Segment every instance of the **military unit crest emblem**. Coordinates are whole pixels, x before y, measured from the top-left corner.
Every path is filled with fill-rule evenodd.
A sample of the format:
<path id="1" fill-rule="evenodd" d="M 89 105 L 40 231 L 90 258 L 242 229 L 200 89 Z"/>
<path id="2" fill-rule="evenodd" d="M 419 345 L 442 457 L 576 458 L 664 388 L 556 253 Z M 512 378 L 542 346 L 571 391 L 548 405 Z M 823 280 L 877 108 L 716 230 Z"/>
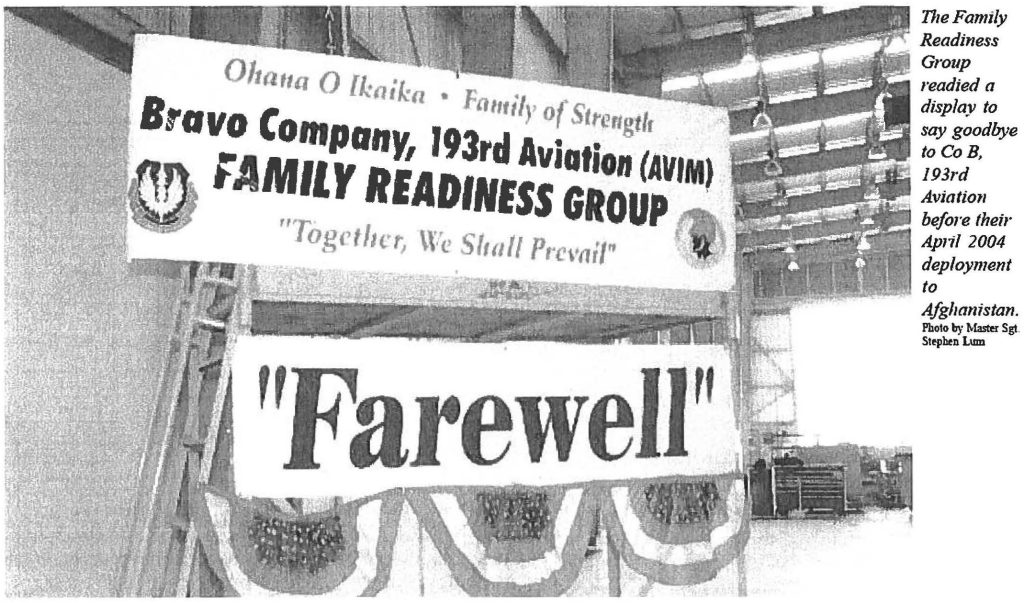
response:
<path id="1" fill-rule="evenodd" d="M 178 231 L 190 222 L 198 197 L 188 171 L 181 163 L 163 163 L 144 159 L 137 167 L 128 192 L 133 221 L 148 230 L 163 233 Z"/>
<path id="2" fill-rule="evenodd" d="M 695 208 L 682 213 L 678 223 L 676 233 L 676 243 L 678 252 L 691 267 L 702 269 L 706 269 L 715 265 L 725 256 L 726 240 L 725 233 L 719 220 L 712 214 L 704 209 Z"/>

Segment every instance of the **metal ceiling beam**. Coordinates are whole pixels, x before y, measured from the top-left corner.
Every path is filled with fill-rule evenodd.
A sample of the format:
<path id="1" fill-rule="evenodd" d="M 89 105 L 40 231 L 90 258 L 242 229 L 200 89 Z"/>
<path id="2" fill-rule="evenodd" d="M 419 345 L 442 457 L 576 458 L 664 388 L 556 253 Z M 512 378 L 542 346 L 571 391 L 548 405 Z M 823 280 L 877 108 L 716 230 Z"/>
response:
<path id="1" fill-rule="evenodd" d="M 909 23 L 909 7 L 892 7 L 870 6 L 757 28 L 757 46 L 760 56 L 765 57 L 823 48 L 857 39 L 875 36 L 892 31 L 891 18 L 895 13 L 901 17 L 901 23 Z M 666 75 L 685 74 L 738 63 L 743 55 L 742 33 L 736 33 L 682 42 L 674 35 L 653 35 L 649 37 L 644 49 L 620 58 L 619 62 L 626 73 L 650 73 L 659 71 L 662 65 L 666 66 Z"/>
<path id="2" fill-rule="evenodd" d="M 864 192 L 862 187 L 855 186 L 837 190 L 830 190 L 804 195 L 789 197 L 787 207 L 773 207 L 769 201 L 758 203 L 744 203 L 744 219 L 754 219 L 785 215 L 847 205 L 853 205 L 865 203 L 863 196 Z M 879 184 L 879 188 L 888 195 L 896 197 L 902 197 L 910 194 L 910 183 L 909 179 L 898 180 L 895 185 Z"/>
<path id="3" fill-rule="evenodd" d="M 848 234 L 864 229 L 856 218 L 829 221 L 793 227 L 789 230 L 776 230 L 760 231 L 737 235 L 737 248 L 741 249 L 769 245 L 784 244 L 791 239 L 797 241 L 807 239 L 815 239 Z M 889 226 L 902 226 L 910 223 L 910 211 L 905 211 L 892 212 L 889 222 Z"/>
<path id="4" fill-rule="evenodd" d="M 35 7 L 6 7 L 10 13 L 43 29 L 94 57 L 126 73 L 130 73 L 132 60 L 132 34 L 126 34 L 123 27 L 103 26 L 104 19 L 86 20 L 81 17 L 89 11 L 85 9 L 77 9 L 78 15 L 74 14 L 71 9 L 65 8 Z M 113 8 L 94 8 L 90 11 L 103 14 L 120 11 Z M 107 14 L 112 24 L 121 22 Z"/>
<path id="5" fill-rule="evenodd" d="M 746 234 L 763 231 L 770 231 L 787 230 L 795 227 L 856 217 L 863 215 L 872 216 L 887 204 L 887 211 L 894 212 L 909 210 L 910 206 L 910 198 L 908 196 L 890 201 L 877 201 L 859 200 L 846 205 L 834 207 L 829 210 L 820 209 L 786 215 L 780 218 L 776 217 L 761 218 L 754 220 L 746 219 L 737 224 L 737 234 Z"/>
<path id="6" fill-rule="evenodd" d="M 538 319 L 524 323 L 520 323 L 494 331 L 477 336 L 476 341 L 481 342 L 501 342 L 517 339 L 524 335 L 542 330 L 549 330 L 555 327 L 559 327 L 574 320 L 582 318 L 585 314 L 569 313 L 565 314 L 545 315 L 538 314 Z"/>
<path id="7" fill-rule="evenodd" d="M 852 166 L 860 166 L 867 162 L 867 146 L 862 144 L 845 148 L 779 159 L 783 169 L 782 177 L 787 177 Z M 764 173 L 764 160 L 733 166 L 733 185 L 769 180 Z M 909 156 L 909 144 L 904 137 L 882 143 L 890 159 L 903 160 Z"/>
<path id="8" fill-rule="evenodd" d="M 349 326 L 345 334 L 346 337 L 363 336 L 362 333 L 373 328 L 377 328 L 382 324 L 410 314 L 420 308 L 410 307 L 395 307 L 392 310 L 373 315 Z"/>
<path id="9" fill-rule="evenodd" d="M 482 331 L 473 334 L 470 338 L 475 341 L 491 340 L 493 336 L 522 327 L 546 320 L 553 317 L 558 318 L 564 317 L 564 314 L 542 311 L 540 312 L 533 312 L 529 314 L 524 318 L 508 322 L 497 327 L 489 327 Z"/>
<path id="10" fill-rule="evenodd" d="M 697 76 L 698 80 L 698 84 L 700 88 L 705 101 L 705 104 L 714 106 L 714 99 L 712 95 L 710 87 L 706 82 L 702 73 Z"/>
<path id="11" fill-rule="evenodd" d="M 798 249 L 797 257 L 799 262 L 821 262 L 840 261 L 857 256 L 856 243 L 848 233 L 843 236 L 803 242 L 797 241 Z M 864 255 L 896 252 L 910 254 L 910 233 L 908 225 L 869 237 L 873 248 Z M 757 267 L 763 268 L 767 267 L 774 268 L 784 266 L 792 258 L 780 247 L 776 249 L 760 249 L 755 252 L 751 250 L 743 250 L 744 257 L 752 261 L 756 258 Z"/>
<path id="12" fill-rule="evenodd" d="M 676 33 L 685 34 L 688 38 L 687 26 L 681 12 L 679 7 L 672 6 L 668 8 L 672 11 L 672 15 Z"/>
<path id="13" fill-rule="evenodd" d="M 618 339 L 652 331 L 659 331 L 673 328 L 679 326 L 699 322 L 704 319 L 695 317 L 688 317 L 684 319 L 677 317 L 660 321 L 650 322 L 644 322 L 624 327 L 619 327 L 606 331 L 588 336 L 587 340 L 592 342 L 603 341 L 610 339 Z"/>
<path id="14" fill-rule="evenodd" d="M 346 337 L 353 338 L 358 338 L 383 335 L 387 333 L 389 329 L 396 325 L 406 321 L 410 316 L 420 312 L 426 313 L 430 311 L 430 308 L 422 307 L 406 307 L 401 309 L 376 317 L 367 323 L 352 330 L 345 334 Z"/>
<path id="15" fill-rule="evenodd" d="M 870 111 L 878 92 L 870 88 L 863 89 L 781 103 L 771 103 L 768 113 L 775 128 L 791 125 L 825 120 L 839 116 Z M 730 131 L 732 135 L 742 134 L 755 131 L 751 124 L 756 112 L 755 107 L 730 112 Z M 909 81 L 889 85 L 889 92 L 895 97 L 910 95 Z M 668 93 L 665 98 L 672 98 L 672 93 Z"/>

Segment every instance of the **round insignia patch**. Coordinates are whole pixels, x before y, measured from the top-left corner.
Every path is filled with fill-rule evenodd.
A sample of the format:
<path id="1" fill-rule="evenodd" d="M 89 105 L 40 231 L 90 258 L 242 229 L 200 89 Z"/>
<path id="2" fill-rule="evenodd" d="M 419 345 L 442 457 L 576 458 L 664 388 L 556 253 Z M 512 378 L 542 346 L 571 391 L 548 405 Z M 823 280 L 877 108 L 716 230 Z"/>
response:
<path id="1" fill-rule="evenodd" d="M 179 230 L 189 223 L 198 197 L 188 171 L 181 163 L 163 163 L 144 159 L 135 170 L 136 177 L 132 178 L 128 193 L 133 220 L 142 227 L 155 232 L 167 233 Z"/>
<path id="2" fill-rule="evenodd" d="M 685 211 L 680 217 L 676 231 L 676 245 L 680 254 L 689 265 L 695 268 L 704 269 L 714 266 L 726 255 L 726 237 L 720 221 L 712 214 L 704 209 L 696 208 Z"/>

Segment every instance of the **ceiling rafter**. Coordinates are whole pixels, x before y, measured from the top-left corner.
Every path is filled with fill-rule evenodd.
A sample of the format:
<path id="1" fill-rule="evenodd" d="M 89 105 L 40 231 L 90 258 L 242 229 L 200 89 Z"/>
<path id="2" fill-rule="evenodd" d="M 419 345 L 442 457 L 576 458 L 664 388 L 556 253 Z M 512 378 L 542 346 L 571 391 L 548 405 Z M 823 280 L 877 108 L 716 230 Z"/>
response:
<path id="1" fill-rule="evenodd" d="M 861 89 L 779 103 L 773 103 L 771 107 L 771 116 L 773 124 L 776 128 L 817 121 L 823 121 L 842 115 L 851 113 L 850 107 L 867 107 L 877 94 L 869 88 Z M 733 136 L 754 132 L 751 123 L 756 111 L 755 107 L 730 111 L 730 128 Z M 889 92 L 895 97 L 910 95 L 909 82 L 900 82 L 889 85 Z M 858 109 L 852 112 L 860 112 L 864 109 Z"/>
<path id="2" fill-rule="evenodd" d="M 854 186 L 836 190 L 827 190 L 805 195 L 790 196 L 787 208 L 783 209 L 777 208 L 766 202 L 747 204 L 744 209 L 746 218 L 754 220 L 779 216 L 790 213 L 799 213 L 861 203 L 863 199 L 863 190 L 859 187 Z M 894 197 L 901 197 L 909 195 L 911 188 L 909 178 L 904 178 L 889 187 L 889 194 Z"/>
<path id="3" fill-rule="evenodd" d="M 818 239 L 826 239 L 830 237 L 852 236 L 852 232 L 864 230 L 857 218 L 842 219 L 798 226 L 794 226 L 791 230 L 770 230 L 758 231 L 737 235 L 737 248 L 757 248 L 785 245 L 789 240 Z M 909 225 L 910 221 L 910 211 L 897 211 L 890 214 L 890 228 Z M 866 231 L 873 235 L 876 231 Z"/>
<path id="4" fill-rule="evenodd" d="M 865 145 L 856 145 L 839 149 L 781 158 L 779 159 L 786 177 L 814 173 L 839 168 L 861 166 L 865 161 L 867 150 Z M 746 184 L 766 180 L 762 162 L 752 162 L 733 166 L 733 185 Z M 909 146 L 902 137 L 882 143 L 890 159 L 903 160 L 909 156 Z"/>
<path id="5" fill-rule="evenodd" d="M 758 52 L 765 57 L 820 49 L 862 38 L 873 37 L 894 31 L 893 22 L 909 23 L 909 7 L 866 6 L 837 13 L 825 14 L 758 28 Z M 681 41 L 675 36 L 655 35 L 641 50 L 619 58 L 626 72 L 652 70 L 663 61 L 673 66 L 673 73 L 683 74 L 737 64 L 743 56 L 742 32 L 738 32 L 694 40 Z"/>

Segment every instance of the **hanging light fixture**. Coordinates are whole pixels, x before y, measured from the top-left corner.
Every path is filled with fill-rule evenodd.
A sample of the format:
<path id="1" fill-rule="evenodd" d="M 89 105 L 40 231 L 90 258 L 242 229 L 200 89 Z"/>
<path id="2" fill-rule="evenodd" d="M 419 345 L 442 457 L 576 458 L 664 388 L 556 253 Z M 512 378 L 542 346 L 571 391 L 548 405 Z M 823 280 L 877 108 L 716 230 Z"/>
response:
<path id="1" fill-rule="evenodd" d="M 883 52 L 886 54 L 897 54 L 906 52 L 910 49 L 906 39 L 905 34 L 899 34 L 897 35 L 889 36 L 886 40 L 884 45 Z"/>
<path id="2" fill-rule="evenodd" d="M 864 213 L 863 217 L 860 221 L 860 225 L 865 227 L 870 226 L 874 226 L 875 222 L 870 211 L 871 209 L 869 205 Z"/>
<path id="3" fill-rule="evenodd" d="M 745 28 L 742 34 L 743 55 L 740 61 L 746 63 L 752 62 L 757 60 L 754 35 L 756 25 L 753 14 L 748 14 L 745 19 Z"/>
<path id="4" fill-rule="evenodd" d="M 882 145 L 876 133 L 873 142 L 869 148 L 867 158 L 872 161 L 881 161 L 888 158 L 887 152 Z"/>
<path id="5" fill-rule="evenodd" d="M 785 183 L 781 179 L 776 181 L 776 193 L 770 205 L 777 208 L 787 207 L 789 203 Z"/>
<path id="6" fill-rule="evenodd" d="M 875 55 L 872 78 L 873 82 L 873 88 L 878 92 L 872 100 L 871 109 L 871 117 L 866 125 L 867 129 L 866 137 L 870 144 L 868 152 L 868 159 L 872 161 L 879 161 L 887 158 L 887 153 L 881 144 L 880 135 L 885 128 L 884 107 L 884 100 L 888 94 L 888 82 L 884 75 L 884 64 L 885 58 L 884 45 Z"/>
<path id="7" fill-rule="evenodd" d="M 763 66 L 759 64 L 757 76 L 757 80 L 759 99 L 757 103 L 755 115 L 751 124 L 754 129 L 771 129 L 773 125 L 772 121 L 767 112 L 769 103 L 769 97 L 766 79 L 764 73 Z"/>
<path id="8" fill-rule="evenodd" d="M 754 129 L 762 130 L 771 128 L 773 124 L 771 119 L 767 113 L 767 103 L 763 100 L 759 100 L 757 104 L 755 115 L 752 120 L 751 125 Z"/>
<path id="9" fill-rule="evenodd" d="M 784 252 L 789 258 L 789 261 L 787 265 L 787 269 L 792 272 L 799 270 L 800 267 L 796 260 L 796 250 L 792 242 L 790 242 L 785 249 Z"/>
<path id="10" fill-rule="evenodd" d="M 871 246 L 867 239 L 867 234 L 862 235 L 858 244 L 856 248 L 858 252 L 867 251 L 871 249 Z"/>
<path id="11" fill-rule="evenodd" d="M 764 174 L 770 178 L 777 178 L 781 177 L 783 173 L 783 169 L 778 159 L 779 153 L 778 141 L 775 135 L 774 129 L 770 129 L 768 134 L 767 149 L 767 155 L 768 159 L 764 167 Z"/>
<path id="12" fill-rule="evenodd" d="M 741 63 L 751 63 L 757 60 L 756 56 L 753 50 L 753 35 L 751 34 L 743 33 L 743 39 L 744 53 L 741 59 Z"/>
<path id="13" fill-rule="evenodd" d="M 886 169 L 885 176 L 886 183 L 891 186 L 896 185 L 898 181 L 899 172 L 897 167 L 893 166 Z"/>
<path id="14" fill-rule="evenodd" d="M 884 232 L 888 231 L 890 224 L 892 208 L 890 203 L 886 200 L 880 207 L 875 216 L 877 218 L 878 228 L 880 232 Z"/>
<path id="15" fill-rule="evenodd" d="M 889 84 L 887 80 L 883 78 L 881 81 L 881 90 L 875 99 L 874 111 L 879 124 L 883 130 L 887 128 L 884 111 L 885 109 L 885 101 L 890 100 L 893 96 L 889 90 Z"/>
<path id="16" fill-rule="evenodd" d="M 886 169 L 884 176 L 884 188 L 880 190 L 881 196 L 886 199 L 893 199 L 896 195 L 896 187 L 898 180 L 898 171 L 896 167 L 891 166 Z M 891 162 L 895 165 L 895 160 Z"/>
<path id="17" fill-rule="evenodd" d="M 783 169 L 777 157 L 778 156 L 776 145 L 771 141 L 767 153 L 768 159 L 764 167 L 764 174 L 770 178 L 777 178 L 781 177 L 783 173 Z M 774 136 L 770 136 L 770 140 L 774 142 Z"/>

